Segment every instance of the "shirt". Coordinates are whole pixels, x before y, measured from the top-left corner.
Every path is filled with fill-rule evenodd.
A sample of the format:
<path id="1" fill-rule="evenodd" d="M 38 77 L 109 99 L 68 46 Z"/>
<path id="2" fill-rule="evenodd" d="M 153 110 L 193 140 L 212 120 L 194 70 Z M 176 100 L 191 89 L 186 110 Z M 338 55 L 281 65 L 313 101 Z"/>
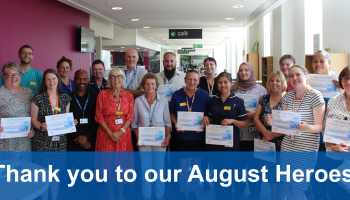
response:
<path id="1" fill-rule="evenodd" d="M 67 87 L 61 80 L 61 89 L 65 94 L 69 94 L 70 93 L 76 89 L 76 85 L 74 81 L 72 80 L 71 80 L 69 85 Z"/>
<path id="2" fill-rule="evenodd" d="M 100 91 L 102 91 L 106 89 L 108 89 L 107 86 L 107 82 L 103 77 L 102 82 L 101 89 L 93 78 L 92 82 L 90 82 L 88 86 L 88 90 L 95 94 L 96 95 L 98 95 Z"/>
<path id="3" fill-rule="evenodd" d="M 288 81 L 287 83 L 287 87 L 286 92 L 288 92 L 292 90 L 294 90 L 294 88 Z"/>
<path id="4" fill-rule="evenodd" d="M 148 72 L 144 68 L 137 66 L 131 71 L 130 72 L 128 71 L 126 66 L 123 68 L 121 68 L 122 72 L 125 73 L 126 87 L 125 89 L 133 90 L 137 90 L 139 87 L 141 83 L 143 76 Z M 135 71 L 136 69 L 137 67 L 137 71 Z"/>
<path id="5" fill-rule="evenodd" d="M 34 95 L 36 95 L 41 86 L 42 82 L 43 74 L 42 72 L 33 68 L 30 68 L 26 74 L 25 74 L 21 72 L 21 79 L 20 86 L 26 87 L 31 89 Z M 0 78 L 0 85 L 3 85 L 4 83 L 3 74 Z"/>
<path id="6" fill-rule="evenodd" d="M 198 88 L 194 95 L 195 96 L 191 98 L 185 93 L 184 89 L 181 89 L 175 92 L 174 93 L 171 100 L 170 105 L 170 113 L 175 114 L 177 118 L 178 111 L 181 111 L 188 112 L 187 103 L 186 104 L 186 99 L 187 97 L 188 106 L 191 108 L 192 105 L 192 112 L 204 112 L 204 116 L 208 115 L 207 114 L 207 108 L 209 104 L 210 96 L 208 93 L 200 88 Z M 205 132 L 199 133 L 194 132 L 196 131 L 187 131 L 183 132 L 176 132 L 176 135 L 179 139 L 187 141 L 191 141 L 204 140 L 205 138 Z M 192 98 L 194 98 L 193 105 L 192 102 Z"/>
<path id="7" fill-rule="evenodd" d="M 76 127 L 77 132 L 67 134 L 67 147 L 68 151 L 95 151 L 95 145 L 98 125 L 95 121 L 95 115 L 97 96 L 92 93 L 87 91 L 85 95 L 81 97 L 73 91 L 69 95 L 72 99 L 70 103 L 70 112 L 73 112 L 74 119 L 77 119 L 78 123 Z M 89 142 L 90 142 L 92 147 L 90 149 L 86 149 L 75 143 L 75 139 L 82 134 L 87 137 Z M 80 121 L 81 118 L 88 118 L 88 124 L 81 124 Z M 84 116 L 82 109 L 84 109 L 87 100 L 88 98 L 88 102 L 85 109 Z M 79 106 L 77 100 L 79 101 L 81 108 Z M 74 96 L 75 93 L 76 99 Z"/>
<path id="8" fill-rule="evenodd" d="M 135 99 L 134 110 L 134 121 L 131 125 L 132 128 L 145 127 L 152 125 L 155 127 L 162 127 L 167 126 L 171 128 L 171 121 L 169 109 L 168 104 L 168 102 L 166 98 L 159 95 L 157 95 L 157 99 L 152 103 L 151 108 L 149 108 L 149 105 L 145 96 L 145 94 L 143 94 L 143 95 Z M 152 124 L 150 124 L 150 115 L 152 118 Z"/>
<path id="9" fill-rule="evenodd" d="M 253 141 L 255 137 L 256 139 L 258 135 L 258 131 L 253 131 L 249 132 L 248 127 L 249 127 L 249 123 L 253 122 L 253 119 L 248 119 L 248 123 L 246 127 L 240 129 L 240 137 L 241 141 Z M 238 94 L 246 94 L 259 95 L 259 98 L 267 93 L 266 89 L 262 86 L 257 84 L 256 86 L 255 86 L 251 89 L 244 92 L 238 89 L 239 90 L 235 93 Z"/>
<path id="10" fill-rule="evenodd" d="M 186 75 L 185 73 L 180 71 L 176 70 L 174 75 L 170 80 L 169 82 L 167 78 L 166 78 L 164 74 L 164 69 L 163 71 L 156 74 L 158 81 L 160 85 L 172 84 L 177 85 L 182 85 L 184 88 L 186 85 L 184 79 Z"/>

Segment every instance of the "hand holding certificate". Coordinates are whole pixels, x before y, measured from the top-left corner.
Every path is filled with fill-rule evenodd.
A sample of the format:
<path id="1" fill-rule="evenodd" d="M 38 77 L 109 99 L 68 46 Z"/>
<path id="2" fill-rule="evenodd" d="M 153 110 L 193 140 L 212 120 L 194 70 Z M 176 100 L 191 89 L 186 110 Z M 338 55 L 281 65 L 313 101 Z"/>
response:
<path id="1" fill-rule="evenodd" d="M 236 94 L 236 96 L 237 96 L 244 100 L 244 105 L 247 111 L 248 110 L 252 112 L 255 113 L 258 105 L 259 95 L 243 94 Z"/>
<path id="2" fill-rule="evenodd" d="M 172 96 L 174 92 L 182 88 L 183 86 L 184 85 L 179 85 L 170 84 L 166 85 L 159 85 L 157 90 L 157 94 L 159 94 L 159 95 L 164 97 L 167 98 L 168 101 L 171 101 Z"/>
<path id="3" fill-rule="evenodd" d="M 339 144 L 343 143 L 349 146 L 350 146 L 350 123 L 349 121 L 341 120 L 336 119 L 328 118 L 326 124 L 326 128 L 324 134 L 324 142 L 328 142 L 332 143 Z"/>
<path id="4" fill-rule="evenodd" d="M 233 133 L 233 126 L 228 125 L 230 126 L 211 125 L 207 125 L 206 128 L 206 144 L 223 145 L 229 147 L 233 147 L 234 138 Z"/>
<path id="5" fill-rule="evenodd" d="M 76 129 L 74 120 L 73 113 L 64 113 L 66 114 L 61 114 L 46 116 L 45 117 L 46 122 L 47 126 L 48 135 L 51 136 L 65 134 L 73 132 L 76 132 Z"/>
<path id="6" fill-rule="evenodd" d="M 255 138 L 254 139 L 254 157 L 263 160 L 268 161 L 274 163 L 276 163 L 276 156 L 275 143 L 269 142 L 263 142 L 262 140 Z"/>
<path id="7" fill-rule="evenodd" d="M 190 131 L 203 131 L 203 126 L 201 122 L 203 118 L 204 114 L 203 112 L 186 112 L 178 111 L 178 118 L 177 122 L 178 128 L 179 130 Z"/>
<path id="8" fill-rule="evenodd" d="M 3 132 L 0 133 L 0 139 L 9 138 L 23 137 L 27 137 L 29 132 L 30 132 L 31 118 L 32 117 L 25 117 L 21 118 L 1 118 L 1 125 L 3 128 Z"/>
<path id="9" fill-rule="evenodd" d="M 161 146 L 165 137 L 165 127 L 139 127 L 139 139 L 138 144 L 141 145 L 142 145 Z"/>
<path id="10" fill-rule="evenodd" d="M 338 80 L 338 76 L 336 75 L 325 75 L 309 74 L 309 76 L 308 80 L 311 86 L 315 89 L 320 91 L 323 96 L 323 97 L 330 98 L 331 98 L 339 94 L 339 91 L 335 86 L 333 82 L 333 80 Z"/>
<path id="11" fill-rule="evenodd" d="M 296 112 L 284 111 L 272 110 L 272 131 L 275 132 L 284 134 L 289 135 L 299 135 L 302 133 L 301 132 L 297 127 L 298 125 L 301 121 L 301 114 Z"/>

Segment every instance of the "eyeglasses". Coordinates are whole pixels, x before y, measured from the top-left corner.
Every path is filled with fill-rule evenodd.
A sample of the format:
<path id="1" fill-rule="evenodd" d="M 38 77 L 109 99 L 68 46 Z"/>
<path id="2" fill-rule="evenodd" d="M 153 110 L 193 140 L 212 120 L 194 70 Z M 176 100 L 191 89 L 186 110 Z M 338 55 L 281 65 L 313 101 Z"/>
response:
<path id="1" fill-rule="evenodd" d="M 19 73 L 15 73 L 13 74 L 7 74 L 5 75 L 9 78 L 16 77 L 16 78 L 20 77 L 21 74 Z"/>
<path id="2" fill-rule="evenodd" d="M 121 79 L 124 77 L 121 75 L 116 75 L 118 76 L 111 75 L 110 78 L 113 79 L 117 79 L 115 78 Z"/>
<path id="3" fill-rule="evenodd" d="M 344 82 L 348 82 L 346 81 L 350 80 L 350 77 L 343 77 L 342 80 Z"/>
<path id="4" fill-rule="evenodd" d="M 20 52 L 21 55 L 26 56 L 27 55 L 32 56 L 34 54 L 30 52 Z"/>

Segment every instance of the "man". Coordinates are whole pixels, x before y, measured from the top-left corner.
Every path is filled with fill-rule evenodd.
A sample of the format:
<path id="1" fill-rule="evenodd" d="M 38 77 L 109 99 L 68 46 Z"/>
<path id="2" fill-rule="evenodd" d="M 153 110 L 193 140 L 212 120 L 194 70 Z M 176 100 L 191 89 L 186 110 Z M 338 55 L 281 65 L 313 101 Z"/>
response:
<path id="1" fill-rule="evenodd" d="M 144 68 L 138 67 L 137 64 L 139 57 L 136 50 L 134 49 L 129 49 L 128 51 L 127 49 L 124 59 L 125 59 L 126 65 L 122 70 L 124 73 L 125 71 L 126 88 L 125 89 L 132 93 L 134 97 L 135 98 L 136 98 L 144 94 L 140 85 L 141 82 L 143 77 L 147 72 Z"/>
<path id="2" fill-rule="evenodd" d="M 105 67 L 103 61 L 99 60 L 95 60 L 92 64 L 92 68 L 93 78 L 91 82 L 88 86 L 88 90 L 97 95 L 99 94 L 99 92 L 104 90 L 107 89 L 107 80 L 104 79 Z"/>
<path id="3" fill-rule="evenodd" d="M 185 73 L 181 72 L 176 69 L 176 65 L 177 63 L 175 54 L 172 52 L 166 52 L 163 57 L 163 63 L 164 69 L 163 71 L 156 74 L 157 77 L 160 84 L 161 85 L 171 84 L 176 85 L 180 88 L 180 86 L 185 86 L 184 78 L 186 77 Z"/>
<path id="4" fill-rule="evenodd" d="M 30 67 L 30 62 L 32 61 L 33 57 L 33 50 L 31 46 L 27 45 L 24 45 L 19 49 L 18 56 L 20 58 L 21 64 L 20 62 L 21 70 L 21 79 L 20 86 L 26 87 L 31 89 L 34 95 L 36 95 L 37 94 L 42 82 L 43 73 L 40 71 Z M 4 84 L 3 74 L 0 78 L 0 85 Z"/>
<path id="5" fill-rule="evenodd" d="M 94 151 L 97 131 L 98 126 L 94 119 L 95 115 L 97 96 L 91 92 L 90 93 L 87 89 L 89 83 L 89 79 L 88 74 L 85 70 L 79 70 L 75 72 L 74 81 L 76 84 L 76 90 L 70 93 L 69 95 L 72 99 L 70 105 L 70 112 L 73 112 L 74 118 L 78 120 L 78 124 L 76 126 L 77 132 L 67 134 L 67 147 L 68 151 Z"/>

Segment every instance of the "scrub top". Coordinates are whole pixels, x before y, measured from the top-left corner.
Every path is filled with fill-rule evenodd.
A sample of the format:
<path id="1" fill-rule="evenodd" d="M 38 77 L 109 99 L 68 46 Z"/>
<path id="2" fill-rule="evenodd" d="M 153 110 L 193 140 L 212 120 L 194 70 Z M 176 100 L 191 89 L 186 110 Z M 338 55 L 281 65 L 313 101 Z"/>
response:
<path id="1" fill-rule="evenodd" d="M 61 89 L 65 94 L 69 94 L 73 91 L 75 91 L 76 87 L 76 85 L 74 81 L 72 80 L 71 80 L 69 85 L 67 87 L 61 80 Z"/>
<path id="2" fill-rule="evenodd" d="M 186 101 L 186 97 L 190 108 L 191 108 L 192 105 L 192 111 L 195 112 L 204 112 L 204 116 L 208 115 L 207 114 L 207 108 L 209 104 L 210 96 L 207 91 L 200 89 L 202 88 L 198 88 L 196 92 L 195 92 L 193 104 L 192 103 L 192 98 L 190 98 L 185 92 L 183 87 L 182 89 L 178 90 L 173 94 L 170 105 L 170 113 L 175 114 L 177 118 L 177 115 L 178 111 L 183 111 L 187 112 L 188 110 Z M 188 141 L 193 141 L 204 140 L 205 138 L 205 130 L 201 133 L 197 133 L 194 131 L 187 131 L 183 132 L 177 132 L 176 135 L 178 139 Z"/>
<path id="3" fill-rule="evenodd" d="M 212 117 L 212 123 L 210 124 L 217 125 L 221 125 L 221 121 L 224 119 L 233 119 L 243 121 L 248 119 L 245 108 L 243 99 L 238 97 L 231 91 L 230 95 L 224 103 L 221 97 L 221 91 L 215 96 L 210 99 L 208 110 L 208 117 Z M 240 136 L 240 132 L 238 127 L 232 124 L 234 128 L 234 138 L 233 136 L 234 143 L 233 147 L 227 147 L 220 145 L 214 145 L 206 144 L 207 150 L 212 151 L 239 151 Z"/>

